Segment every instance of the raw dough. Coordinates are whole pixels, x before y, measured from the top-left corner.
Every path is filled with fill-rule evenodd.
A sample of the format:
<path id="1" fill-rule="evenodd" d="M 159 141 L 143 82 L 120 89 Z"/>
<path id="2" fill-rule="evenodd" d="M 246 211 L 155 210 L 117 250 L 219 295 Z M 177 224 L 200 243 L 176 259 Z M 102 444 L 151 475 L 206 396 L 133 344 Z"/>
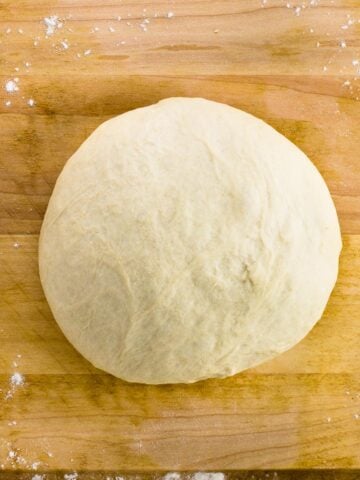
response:
<path id="1" fill-rule="evenodd" d="M 155 384 L 199 381 L 204 378 L 229 376 L 271 358 L 293 346 L 305 336 L 321 316 L 337 277 L 341 238 L 336 212 L 327 187 L 316 168 L 297 147 L 261 120 L 232 107 L 198 98 L 170 98 L 148 107 L 134 110 L 105 122 L 89 137 L 67 163 L 57 182 L 42 226 L 40 242 L 40 274 L 45 293 L 57 322 L 70 342 L 95 366 L 129 381 Z"/>

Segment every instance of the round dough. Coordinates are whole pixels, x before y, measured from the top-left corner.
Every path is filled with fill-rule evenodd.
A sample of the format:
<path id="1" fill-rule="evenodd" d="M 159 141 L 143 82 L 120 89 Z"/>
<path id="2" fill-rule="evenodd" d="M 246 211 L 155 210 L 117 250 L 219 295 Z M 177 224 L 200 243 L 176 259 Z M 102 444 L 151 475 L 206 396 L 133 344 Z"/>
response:
<path id="1" fill-rule="evenodd" d="M 278 355 L 301 340 L 321 316 L 337 277 L 341 238 L 336 212 L 328 190 L 320 174 L 306 156 L 293 144 L 261 120 L 229 106 L 198 98 L 169 98 L 151 106 L 134 110 L 105 122 L 87 139 L 67 163 L 58 179 L 45 216 L 40 239 L 40 274 L 45 293 L 58 324 L 72 344 L 94 365 L 128 381 L 154 384 L 192 382 L 207 378 L 228 376 Z"/>

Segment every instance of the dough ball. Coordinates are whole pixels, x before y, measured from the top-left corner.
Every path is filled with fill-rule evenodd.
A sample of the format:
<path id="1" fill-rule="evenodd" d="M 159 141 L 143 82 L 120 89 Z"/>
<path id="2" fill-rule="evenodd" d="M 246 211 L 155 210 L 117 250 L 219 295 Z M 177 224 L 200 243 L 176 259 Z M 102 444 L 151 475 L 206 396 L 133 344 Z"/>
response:
<path id="1" fill-rule="evenodd" d="M 40 274 L 45 293 L 56 320 L 69 341 L 95 366 L 127 381 L 154 384 L 192 382 L 211 377 L 225 377 L 254 366 L 289 349 L 305 336 L 321 316 L 337 277 L 341 238 L 336 212 L 327 187 L 316 168 L 297 147 L 261 120 L 232 107 L 198 98 L 170 98 L 153 105 L 125 113 L 102 124 L 82 145 L 67 163 L 58 179 L 47 210 L 40 237 Z"/>

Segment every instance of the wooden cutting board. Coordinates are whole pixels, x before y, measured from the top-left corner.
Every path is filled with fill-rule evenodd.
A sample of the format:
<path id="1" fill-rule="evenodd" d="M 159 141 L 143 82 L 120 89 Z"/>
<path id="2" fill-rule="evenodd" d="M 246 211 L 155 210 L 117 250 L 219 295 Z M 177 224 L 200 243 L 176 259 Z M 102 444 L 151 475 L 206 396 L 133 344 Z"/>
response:
<path id="1" fill-rule="evenodd" d="M 132 472 L 267 469 L 276 470 L 277 478 L 294 478 L 282 469 L 342 469 L 344 478 L 359 478 L 360 460 L 360 287 L 359 283 L 360 263 L 360 5 L 358 0 L 288 0 L 248 0 L 208 1 L 78 0 L 0 1 L 0 389 L 0 468 L 9 473 L 35 470 L 43 472 L 81 471 L 92 472 Z M 39 229 L 53 185 L 66 160 L 99 123 L 115 115 L 171 96 L 200 96 L 234 105 L 264 119 L 305 151 L 321 172 L 330 188 L 339 213 L 344 242 L 339 279 L 323 318 L 301 343 L 275 360 L 231 378 L 177 386 L 142 386 L 126 383 L 95 369 L 75 351 L 60 332 L 48 308 L 38 279 L 37 246 Z"/>

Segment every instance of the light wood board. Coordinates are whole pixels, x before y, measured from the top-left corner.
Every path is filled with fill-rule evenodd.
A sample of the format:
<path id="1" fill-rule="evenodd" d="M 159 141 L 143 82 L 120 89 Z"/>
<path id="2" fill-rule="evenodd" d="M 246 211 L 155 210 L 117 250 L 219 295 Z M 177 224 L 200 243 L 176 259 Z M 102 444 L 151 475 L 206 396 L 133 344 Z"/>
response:
<path id="1" fill-rule="evenodd" d="M 0 1 L 0 389 L 0 468 L 7 472 L 40 471 L 133 472 L 266 469 L 278 470 L 326 469 L 336 472 L 360 469 L 360 149 L 360 43 L 360 3 L 356 0 L 342 0 L 290 2 L 266 0 L 153 2 L 118 0 L 103 3 L 94 0 L 22 1 Z M 257 368 L 225 380 L 213 380 L 187 386 L 143 386 L 128 384 L 96 370 L 71 347 L 59 330 L 44 299 L 37 271 L 37 243 L 40 226 L 53 185 L 66 160 L 99 123 L 115 115 L 169 96 L 201 96 L 233 105 L 263 118 L 305 151 L 323 174 L 338 209 L 344 241 L 339 280 L 324 315 L 310 334 L 292 350 Z M 64 25 L 46 39 L 43 18 L 58 14 Z M 25 384 L 12 389 L 8 381 L 16 370 L 25 376 Z M 17 79 L 18 91 L 11 94 L 5 88 L 7 81 Z"/>

